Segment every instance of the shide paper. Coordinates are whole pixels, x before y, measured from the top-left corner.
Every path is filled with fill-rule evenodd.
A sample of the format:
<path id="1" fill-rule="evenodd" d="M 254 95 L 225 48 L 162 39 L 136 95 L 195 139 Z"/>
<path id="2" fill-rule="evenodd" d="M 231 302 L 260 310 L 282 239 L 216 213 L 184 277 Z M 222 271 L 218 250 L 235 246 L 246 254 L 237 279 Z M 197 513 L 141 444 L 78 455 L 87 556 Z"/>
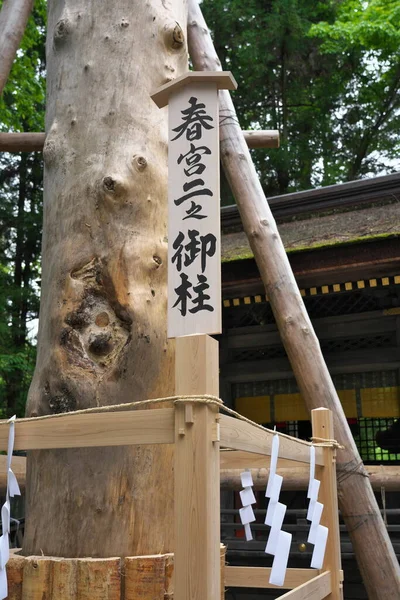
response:
<path id="1" fill-rule="evenodd" d="M 320 486 L 320 481 L 315 479 L 315 446 L 310 446 L 310 476 L 307 496 L 310 500 L 307 515 L 307 520 L 312 522 L 311 523 L 307 542 L 315 546 L 312 555 L 311 567 L 317 569 L 321 569 L 323 565 L 328 535 L 328 528 L 324 526 L 320 525 L 324 505 L 318 501 L 318 497 Z"/>
<path id="2" fill-rule="evenodd" d="M 11 464 L 14 445 L 15 431 L 15 415 L 8 422 L 10 426 L 9 431 L 7 462 L 7 487 L 6 500 L 1 510 L 2 528 L 2 534 L 0 537 L 0 600 L 4 600 L 8 595 L 8 590 L 6 570 L 6 564 L 9 559 L 10 508 L 10 498 L 16 495 L 20 495 L 20 491 L 16 477 L 11 468 Z"/>
<path id="3" fill-rule="evenodd" d="M 239 509 L 239 513 L 242 524 L 244 525 L 246 540 L 250 542 L 253 538 L 251 531 L 250 523 L 255 521 L 255 516 L 251 505 L 257 501 L 252 490 L 253 482 L 250 470 L 245 470 L 241 475 L 241 481 L 244 489 L 240 492 L 240 496 L 243 508 Z"/>
<path id="4" fill-rule="evenodd" d="M 269 583 L 278 586 L 283 586 L 285 578 L 292 537 L 290 533 L 282 531 L 282 527 L 287 507 L 283 504 L 279 502 L 279 498 L 283 480 L 282 476 L 276 474 L 277 463 L 279 450 L 279 435 L 274 435 L 272 443 L 271 456 L 269 477 L 265 495 L 269 500 L 265 523 L 271 527 L 266 547 L 265 552 L 274 556 Z"/>

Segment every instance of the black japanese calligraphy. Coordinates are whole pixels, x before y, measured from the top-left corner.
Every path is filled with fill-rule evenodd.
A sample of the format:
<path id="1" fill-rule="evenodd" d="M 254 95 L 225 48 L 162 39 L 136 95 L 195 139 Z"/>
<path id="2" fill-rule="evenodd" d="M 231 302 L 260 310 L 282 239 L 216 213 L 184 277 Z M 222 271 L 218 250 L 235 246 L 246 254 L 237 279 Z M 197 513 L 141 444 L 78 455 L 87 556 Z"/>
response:
<path id="1" fill-rule="evenodd" d="M 185 273 L 181 273 L 180 276 L 181 280 L 181 284 L 176 288 L 174 290 L 177 296 L 177 300 L 173 306 L 173 308 L 177 307 L 182 316 L 186 316 L 188 309 L 188 301 L 191 300 L 192 306 L 189 310 L 190 313 L 194 314 L 200 311 L 207 311 L 212 312 L 216 309 L 210 304 L 206 304 L 209 299 L 210 301 L 210 294 L 205 293 L 210 287 L 207 281 L 207 277 L 201 274 L 197 275 L 197 285 L 193 286 L 188 277 Z M 188 291 L 192 288 L 194 295 Z"/>
<path id="2" fill-rule="evenodd" d="M 193 140 L 199 140 L 202 136 L 202 128 L 207 129 L 213 129 L 213 126 L 209 123 L 213 121 L 212 117 L 206 114 L 204 103 L 198 103 L 198 99 L 192 96 L 189 100 L 190 107 L 181 111 L 183 118 L 183 123 L 172 130 L 178 134 L 170 141 L 173 141 L 177 139 L 186 132 L 186 139 L 190 141 Z"/>
<path id="3" fill-rule="evenodd" d="M 200 235 L 199 231 L 188 229 L 188 242 L 184 245 L 185 235 L 180 231 L 173 244 L 173 249 L 176 251 L 172 258 L 172 262 L 176 264 L 177 270 L 181 271 L 183 266 L 187 267 L 191 265 L 200 254 L 201 272 L 205 273 L 207 257 L 211 257 L 215 255 L 217 242 L 216 237 L 212 234 Z"/>

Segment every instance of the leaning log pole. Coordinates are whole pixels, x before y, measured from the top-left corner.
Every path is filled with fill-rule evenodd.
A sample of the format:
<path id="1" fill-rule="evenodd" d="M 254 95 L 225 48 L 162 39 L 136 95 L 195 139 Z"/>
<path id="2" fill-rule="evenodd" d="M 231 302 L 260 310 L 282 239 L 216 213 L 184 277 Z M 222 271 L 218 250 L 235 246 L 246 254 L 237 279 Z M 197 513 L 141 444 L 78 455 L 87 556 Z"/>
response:
<path id="1" fill-rule="evenodd" d="M 0 95 L 1 95 L 8 78 L 14 59 L 24 33 L 27 22 L 33 6 L 34 0 L 4 0 L 0 14 Z"/>
<path id="2" fill-rule="evenodd" d="M 220 112 L 222 123 L 220 127 L 221 160 L 239 209 L 244 229 L 247 235 L 273 310 L 279 331 L 299 387 L 309 411 L 322 406 L 333 410 L 335 435 L 344 448 L 338 451 L 338 491 L 340 508 L 347 527 L 370 600 L 387 599 L 396 599 L 400 597 L 400 568 L 388 534 L 383 522 L 371 485 L 350 430 L 338 396 L 321 352 L 320 346 L 302 299 L 275 222 L 264 194 L 248 149 L 243 137 L 229 92 L 220 90 Z M 188 29 L 189 51 L 195 70 L 221 70 L 221 65 L 197 0 L 189 0 Z"/>

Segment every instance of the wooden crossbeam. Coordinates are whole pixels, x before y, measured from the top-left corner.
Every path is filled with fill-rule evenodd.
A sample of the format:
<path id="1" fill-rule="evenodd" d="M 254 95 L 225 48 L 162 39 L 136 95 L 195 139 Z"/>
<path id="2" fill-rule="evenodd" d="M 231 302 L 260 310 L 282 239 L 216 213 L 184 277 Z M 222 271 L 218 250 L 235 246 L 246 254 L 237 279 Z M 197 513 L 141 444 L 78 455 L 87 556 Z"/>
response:
<path id="1" fill-rule="evenodd" d="M 332 592 L 331 579 L 331 575 L 328 570 L 307 582 L 281 596 L 279 600 L 323 600 Z"/>
<path id="2" fill-rule="evenodd" d="M 16 152 L 26 152 L 43 151 L 46 134 L 42 132 L 23 133 L 12 132 L 8 133 L 0 133 L 0 151 L 13 153 Z M 243 131 L 246 142 L 249 148 L 253 149 L 262 148 L 279 148 L 279 131 L 275 130 L 261 130 L 259 131 Z"/>
<path id="3" fill-rule="evenodd" d="M 267 588 L 277 588 L 277 586 L 269 583 L 271 568 L 260 567 L 225 566 L 225 583 L 226 587 L 235 587 L 258 588 L 266 589 Z M 307 569 L 287 568 L 283 589 L 292 589 L 313 580 L 321 572 L 317 570 Z"/>
<path id="4" fill-rule="evenodd" d="M 246 422 L 224 415 L 220 415 L 220 439 L 221 447 L 231 448 L 236 450 L 240 450 L 252 453 L 270 455 L 272 439 L 275 432 L 265 431 Z M 297 462 L 306 463 L 310 463 L 310 444 L 297 439 L 281 436 L 280 439 L 279 456 L 285 459 L 295 460 Z M 316 465 L 324 465 L 324 460 L 321 446 L 316 448 Z"/>
<path id="5" fill-rule="evenodd" d="M 174 408 L 164 408 L 149 411 L 145 410 L 94 413 L 68 414 L 43 418 L 17 420 L 15 427 L 15 439 L 14 450 L 20 450 L 112 446 L 135 444 L 166 444 L 174 442 Z M 8 421 L 0 421 L 0 450 L 7 450 L 9 430 Z"/>

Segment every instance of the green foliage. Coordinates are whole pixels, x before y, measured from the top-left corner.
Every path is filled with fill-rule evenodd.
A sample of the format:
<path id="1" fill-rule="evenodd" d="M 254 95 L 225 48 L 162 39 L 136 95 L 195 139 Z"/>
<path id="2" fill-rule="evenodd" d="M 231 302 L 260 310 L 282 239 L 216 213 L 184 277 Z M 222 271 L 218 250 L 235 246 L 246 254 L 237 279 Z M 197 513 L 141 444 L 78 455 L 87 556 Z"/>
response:
<path id="1" fill-rule="evenodd" d="M 36 348 L 30 330 L 37 317 L 39 304 L 38 297 L 40 270 L 40 242 L 42 222 L 42 175 L 43 167 L 41 153 L 16 155 L 0 154 L 0 417 L 13 414 L 23 415 L 27 393 L 35 362 Z M 30 19 L 3 95 L 0 99 L 0 129 L 4 131 L 44 131 L 45 85 L 45 0 L 36 0 L 34 12 Z"/>
<path id="2" fill-rule="evenodd" d="M 0 126 L 3 131 L 44 131 L 45 93 L 45 42 L 46 0 L 36 0 L 33 13 L 28 21 L 27 27 L 3 93 L 0 99 Z"/>
<path id="3" fill-rule="evenodd" d="M 240 86 L 234 97 L 242 128 L 279 129 L 281 138 L 280 150 L 254 151 L 253 156 L 266 193 L 270 196 L 392 171 L 399 155 L 399 104 L 400 60 L 398 50 L 400 0 L 321 0 L 317 3 L 306 0 L 248 0 L 245 4 L 239 0 L 203 0 L 202 7 L 223 67 L 233 72 Z M 233 202 L 231 196 L 225 193 L 225 203 Z"/>

